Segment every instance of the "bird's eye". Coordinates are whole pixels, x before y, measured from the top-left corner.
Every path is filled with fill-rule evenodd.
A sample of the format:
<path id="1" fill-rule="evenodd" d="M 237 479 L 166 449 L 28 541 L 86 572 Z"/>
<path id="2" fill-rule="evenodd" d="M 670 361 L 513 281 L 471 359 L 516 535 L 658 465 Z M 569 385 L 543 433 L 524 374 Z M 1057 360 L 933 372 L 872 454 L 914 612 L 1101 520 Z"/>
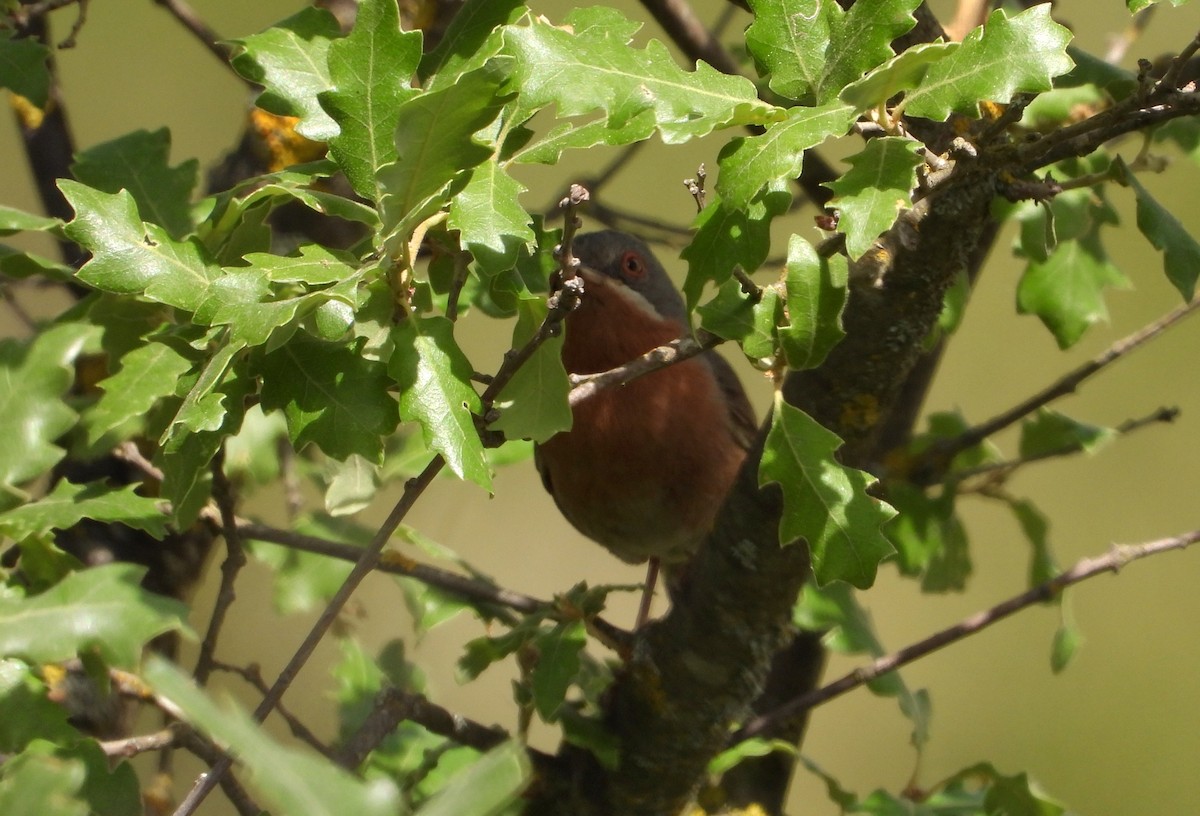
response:
<path id="1" fill-rule="evenodd" d="M 645 263 L 641 255 L 636 251 L 630 250 L 625 252 L 621 259 L 621 269 L 624 276 L 628 278 L 637 279 L 643 277 L 646 271 Z"/>

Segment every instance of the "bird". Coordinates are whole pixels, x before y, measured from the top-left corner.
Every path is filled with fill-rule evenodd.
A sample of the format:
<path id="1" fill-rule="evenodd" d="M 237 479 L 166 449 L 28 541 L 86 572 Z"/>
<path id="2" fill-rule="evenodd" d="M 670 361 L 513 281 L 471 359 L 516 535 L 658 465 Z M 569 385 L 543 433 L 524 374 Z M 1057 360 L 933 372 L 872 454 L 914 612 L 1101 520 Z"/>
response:
<path id="1" fill-rule="evenodd" d="M 712 349 L 642 376 L 626 384 L 602 390 L 572 407 L 572 427 L 535 446 L 535 462 L 544 484 L 560 511 L 575 529 L 627 563 L 649 562 L 649 571 L 635 629 L 648 617 L 658 566 L 664 565 L 670 589 L 672 572 L 683 567 L 704 540 L 744 460 L 756 432 L 755 412 L 732 366 Z M 584 287 L 579 305 L 565 319 L 561 359 L 569 374 L 588 374 L 608 371 L 691 332 L 684 301 L 658 260 L 642 240 L 619 231 L 608 230 L 576 235 L 571 246 Z"/>

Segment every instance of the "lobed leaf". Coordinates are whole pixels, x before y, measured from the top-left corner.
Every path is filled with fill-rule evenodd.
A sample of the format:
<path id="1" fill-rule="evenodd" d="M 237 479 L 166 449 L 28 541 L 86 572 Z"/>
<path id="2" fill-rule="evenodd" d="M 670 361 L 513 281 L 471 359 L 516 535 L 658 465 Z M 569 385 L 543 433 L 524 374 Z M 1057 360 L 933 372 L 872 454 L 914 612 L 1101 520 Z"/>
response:
<path id="1" fill-rule="evenodd" d="M 830 351 L 845 335 L 841 325 L 841 316 L 848 297 L 849 268 L 846 259 L 840 256 L 821 258 L 809 243 L 797 234 L 789 240 L 788 257 L 785 273 L 787 324 L 778 330 L 779 341 L 789 368 L 805 369 L 819 366 Z"/>
<path id="2" fill-rule="evenodd" d="M 473 170 L 465 186 L 451 201 L 449 213 L 449 227 L 459 230 L 461 243 L 472 255 L 481 273 L 490 276 L 514 267 L 522 247 L 531 244 L 535 238 L 530 216 L 520 204 L 518 198 L 527 189 L 504 171 L 498 162 L 485 161 Z"/>
<path id="3" fill-rule="evenodd" d="M 481 410 L 479 396 L 469 382 L 474 369 L 455 341 L 453 334 L 454 323 L 443 317 L 425 317 L 410 315 L 395 326 L 391 334 L 395 349 L 386 368 L 400 389 L 399 409 L 404 419 L 419 422 L 427 447 L 442 455 L 455 475 L 491 490 L 491 476 L 480 437 L 475 428 L 473 414 Z"/>
<path id="4" fill-rule="evenodd" d="M 734 207 L 719 199 L 711 201 L 697 217 L 695 237 L 681 255 L 688 263 L 688 271 L 683 288 L 689 310 L 695 307 L 707 283 L 711 282 L 719 287 L 729 280 L 735 266 L 741 266 L 746 273 L 753 273 L 767 258 L 770 248 L 770 226 L 773 219 L 787 210 L 792 198 L 785 182 L 770 183 L 746 208 Z"/>
<path id="5" fill-rule="evenodd" d="M 739 209 L 747 207 L 753 198 L 772 182 L 792 179 L 800 175 L 804 152 L 820 144 L 830 137 L 843 135 L 855 118 L 855 112 L 848 105 L 835 101 L 819 107 L 795 107 L 789 111 L 786 119 L 772 124 L 760 135 L 734 138 L 723 148 L 718 159 L 720 171 L 716 189 L 728 206 Z"/>
<path id="6" fill-rule="evenodd" d="M 171 141 L 169 129 L 163 128 L 153 132 L 140 130 L 90 148 L 80 153 L 70 168 L 77 182 L 113 195 L 124 189 L 134 198 L 141 219 L 163 228 L 174 238 L 178 239 L 192 232 L 191 196 L 198 179 L 198 160 L 190 159 L 173 168 L 168 163 Z"/>
<path id="7" fill-rule="evenodd" d="M 78 279 L 96 288 L 119 294 L 141 294 L 152 300 L 189 311 L 195 311 L 210 283 L 221 274 L 201 244 L 193 238 L 183 242 L 175 241 L 160 226 L 141 222 L 134 197 L 125 189 L 112 194 L 91 188 L 68 179 L 60 179 L 59 187 L 75 211 L 75 218 L 64 227 L 68 237 L 92 253 L 92 258 L 79 270 Z"/>
<path id="8" fill-rule="evenodd" d="M 57 483 L 49 494 L 35 501 L 0 514 L 0 532 L 14 540 L 70 528 L 85 518 L 103 522 L 113 522 L 144 531 L 159 540 L 167 533 L 161 500 L 137 495 L 135 484 L 113 489 L 102 482 L 77 484 L 63 480 Z"/>
<path id="9" fill-rule="evenodd" d="M 45 330 L 27 345 L 12 339 L 0 340 L 0 438 L 5 440 L 0 452 L 0 485 L 11 490 L 44 473 L 64 456 L 65 452 L 55 442 L 76 422 L 76 414 L 63 400 L 73 381 L 73 363 L 95 329 L 79 324 L 62 324 Z M 7 505 L 12 499 L 0 499 L 0 507 Z"/>
<path id="10" fill-rule="evenodd" d="M 781 544 L 789 544 L 801 538 L 807 540 L 811 553 L 814 576 L 819 587 L 837 579 L 864 589 L 873 583 L 879 563 L 894 550 L 881 531 L 881 526 L 896 514 L 890 506 L 865 492 L 872 480 L 868 473 L 840 465 L 833 456 L 842 441 L 802 411 L 783 401 L 780 392 L 776 392 L 774 412 L 759 470 L 759 486 L 778 483 L 783 489 L 784 509 L 779 532 Z"/>
<path id="11" fill-rule="evenodd" d="M 828 205 L 838 210 L 838 231 L 846 235 L 847 248 L 851 259 L 858 259 L 872 247 L 877 237 L 890 228 L 901 211 L 911 207 L 913 190 L 916 184 L 916 170 L 922 163 L 920 143 L 907 138 L 884 137 L 870 140 L 861 152 L 845 160 L 852 166 L 842 177 L 825 185 L 835 193 Z"/>
<path id="12" fill-rule="evenodd" d="M 512 86 L 520 91 L 520 108 L 525 117 L 553 103 L 559 117 L 570 117 L 600 111 L 609 128 L 618 128 L 645 111 L 652 111 L 658 132 L 667 144 L 679 143 L 730 126 L 767 123 L 780 115 L 778 109 L 759 100 L 752 84 L 744 78 L 728 76 L 700 61 L 693 72 L 679 68 L 662 42 L 651 40 L 643 50 L 630 47 L 629 39 L 638 27 L 611 8 L 578 8 L 567 17 L 568 26 L 557 27 L 541 18 L 529 19 L 528 24 L 505 29 L 505 52 L 514 59 Z"/>
<path id="13" fill-rule="evenodd" d="M 529 439 L 542 443 L 559 432 L 571 429 L 572 417 L 568 399 L 570 384 L 561 359 L 562 335 L 546 340 L 515 374 L 499 395 L 494 404 L 501 414 L 489 427 L 504 433 L 509 439 Z M 545 299 L 529 296 L 518 300 L 518 316 L 513 336 L 512 348 L 520 348 L 533 337 L 548 312 Z"/>
<path id="14" fill-rule="evenodd" d="M 1134 190 L 1137 202 L 1137 224 L 1139 229 L 1155 248 L 1163 252 L 1163 265 L 1168 279 L 1181 294 L 1185 302 L 1190 302 L 1194 296 L 1197 277 L 1200 273 L 1200 244 L 1168 209 L 1157 202 L 1118 158 L 1116 167 L 1120 175 L 1120 180 Z"/>
<path id="15" fill-rule="evenodd" d="M 1071 347 L 1093 323 L 1107 319 L 1108 311 L 1103 298 L 1103 291 L 1106 286 L 1129 287 L 1129 282 L 1125 275 L 1109 261 L 1095 234 L 1059 244 L 1045 261 L 1034 261 L 1029 264 L 1018 285 L 1017 296 L 1018 312 L 1026 314 L 1036 314 L 1053 334 L 1061 349 Z"/>
<path id="16" fill-rule="evenodd" d="M 1039 4 L 1011 17 L 1001 8 L 993 12 L 983 27 L 972 30 L 963 41 L 961 47 L 931 66 L 918 86 L 905 98 L 905 112 L 911 115 L 941 120 L 954 113 L 975 117 L 981 101 L 1007 103 L 1019 92 L 1035 93 L 1052 89 L 1054 78 L 1069 71 L 1074 65 L 1065 50 L 1072 37 L 1071 32 L 1051 19 L 1049 5 Z"/>
<path id="17" fill-rule="evenodd" d="M 339 133 L 329 139 L 330 152 L 347 177 L 356 193 L 369 200 L 378 201 L 380 197 L 376 176 L 378 169 L 396 159 L 395 133 L 402 103 L 419 92 L 409 85 L 421 57 L 422 33 L 401 31 L 396 0 L 364 0 L 358 5 L 355 25 L 349 36 L 335 41 L 329 45 L 328 66 L 332 89 L 318 94 L 319 103 L 337 124 Z"/>
<path id="18" fill-rule="evenodd" d="M 503 77 L 496 71 L 485 67 L 461 77 L 453 85 L 413 97 L 399 107 L 399 123 L 394 132 L 396 158 L 378 169 L 378 187 L 382 194 L 384 233 L 405 235 L 422 220 L 441 208 L 467 179 L 468 171 L 494 154 L 494 145 L 476 140 L 476 134 L 496 118 L 506 99 L 498 94 Z"/>
<path id="19" fill-rule="evenodd" d="M 891 42 L 915 26 L 914 11 L 920 0 L 884 0 L 855 4 L 845 11 L 835 0 L 752 0 L 751 5 L 756 20 L 746 30 L 746 44 L 761 73 L 767 74 L 769 87 L 777 93 L 805 104 L 824 104 L 834 100 L 841 89 L 892 56 Z"/>
<path id="20" fill-rule="evenodd" d="M 50 50 L 35 37 L 18 37 L 10 28 L 0 36 L 0 86 L 8 89 L 26 100 L 34 107 L 40 110 L 45 109 L 48 103 L 51 80 L 49 65 Z"/>
<path id="21" fill-rule="evenodd" d="M 186 631 L 187 607 L 180 602 L 145 590 L 139 582 L 146 568 L 128 563 L 112 563 L 73 573 L 43 593 L 28 598 L 0 597 L 0 653 L 39 663 L 60 662 L 94 650 L 111 666 L 131 668 L 139 664 L 143 647 L 152 639 L 168 631 Z"/>
<path id="22" fill-rule="evenodd" d="M 302 136 L 315 141 L 327 141 L 339 134 L 339 127 L 321 106 L 317 96 L 333 87 L 328 61 L 329 45 L 342 34 L 337 18 L 324 8 L 308 7 L 260 33 L 231 41 L 240 49 L 231 60 L 231 66 L 242 76 L 263 88 L 256 100 L 257 106 L 269 112 L 299 118 L 294 130 Z"/>
<path id="23" fill-rule="evenodd" d="M 150 342 L 135 348 L 121 358 L 119 370 L 97 383 L 103 393 L 99 400 L 83 413 L 83 425 L 86 430 L 86 443 L 93 451 L 112 433 L 127 423 L 144 417 L 160 400 L 174 395 L 180 378 L 192 368 L 192 362 L 172 346 L 162 342 Z"/>
<path id="24" fill-rule="evenodd" d="M 356 347 L 319 341 L 298 333 L 285 345 L 261 358 L 263 410 L 282 410 L 287 421 L 289 437 L 298 449 L 311 442 L 334 459 L 343 460 L 355 453 L 374 463 L 382 463 L 384 438 L 394 431 L 399 421 L 396 401 L 390 393 L 391 379 L 386 368 L 380 363 L 363 358 Z"/>

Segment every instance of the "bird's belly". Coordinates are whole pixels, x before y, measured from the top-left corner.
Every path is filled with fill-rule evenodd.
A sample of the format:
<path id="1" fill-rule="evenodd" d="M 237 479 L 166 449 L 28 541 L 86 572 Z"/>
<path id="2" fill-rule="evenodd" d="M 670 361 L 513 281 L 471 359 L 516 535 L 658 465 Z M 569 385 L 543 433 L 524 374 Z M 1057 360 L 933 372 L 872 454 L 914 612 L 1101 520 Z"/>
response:
<path id="1" fill-rule="evenodd" d="M 668 563 L 686 560 L 707 534 L 745 454 L 731 439 L 728 416 L 705 363 L 692 360 L 601 393 L 576 407 L 572 431 L 551 438 L 538 449 L 538 460 L 558 507 L 574 527 L 625 561 L 637 563 L 656 556 Z"/>

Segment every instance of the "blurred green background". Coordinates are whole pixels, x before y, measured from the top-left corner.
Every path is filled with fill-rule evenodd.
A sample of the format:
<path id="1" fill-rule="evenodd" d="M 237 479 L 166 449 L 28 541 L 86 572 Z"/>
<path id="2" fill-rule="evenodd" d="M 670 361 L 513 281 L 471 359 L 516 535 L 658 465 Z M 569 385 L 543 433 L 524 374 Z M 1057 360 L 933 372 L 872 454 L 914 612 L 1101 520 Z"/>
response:
<path id="1" fill-rule="evenodd" d="M 1048 655 L 1059 612 L 1038 607 L 906 669 L 909 685 L 929 688 L 933 701 L 933 736 L 916 770 L 907 724 L 893 703 L 860 690 L 818 709 L 803 753 L 862 796 L 877 787 L 899 792 L 915 771 L 917 785 L 928 785 L 979 759 L 991 759 L 1006 774 L 1025 770 L 1080 814 L 1112 816 L 1200 813 L 1200 724 L 1198 639 L 1200 552 L 1190 550 L 1136 563 L 1114 578 L 1098 578 L 1069 593 L 1068 605 L 1087 642 L 1064 674 L 1052 676 Z M 1050 537 L 1063 565 L 1123 543 L 1172 535 L 1200 525 L 1196 485 L 1200 472 L 1200 380 L 1194 375 L 1200 320 L 1178 327 L 1054 406 L 1081 420 L 1110 426 L 1168 404 L 1182 408 L 1180 421 L 1119 440 L 1097 455 L 1045 463 L 1023 470 L 1009 485 L 1013 493 L 1033 499 L 1051 520 Z M 244 87 L 152 1 L 92 5 L 76 50 L 59 53 L 65 99 L 80 148 L 139 128 L 171 127 L 174 162 L 196 156 L 206 168 L 235 143 L 249 99 Z M 1119 188 L 1111 192 L 1125 226 L 1108 247 L 1137 290 L 1110 294 L 1111 324 L 1095 327 L 1074 350 L 1064 354 L 1035 319 L 1014 314 L 1014 292 L 1020 266 L 1010 258 L 1011 233 L 1001 238 L 941 369 L 926 410 L 959 410 L 976 423 L 1012 405 L 1179 302 L 1161 271 L 1161 258 L 1133 227 L 1132 196 Z M 498 472 L 494 497 L 444 478 L 422 500 L 409 520 L 423 533 L 457 550 L 506 586 L 545 597 L 585 579 L 591 583 L 638 581 L 642 574 L 580 538 L 558 515 L 528 462 Z M 895 649 L 1025 588 L 1029 548 L 1009 511 L 976 499 L 963 504 L 977 576 L 965 593 L 926 598 L 887 567 L 865 599 L 886 644 Z M 606 199 L 671 221 L 687 222 L 693 206 L 681 184 L 703 160 L 712 169 L 725 136 L 669 149 L 653 143 L 605 191 Z M 453 669 L 463 639 L 480 635 L 480 626 L 463 618 L 409 645 L 409 653 L 427 670 L 434 699 L 468 716 L 513 727 L 510 676 L 498 666 L 470 687 L 456 684 Z M 271 678 L 309 626 L 308 616 L 277 617 L 265 569 L 251 567 L 239 589 L 221 656 L 227 663 L 259 662 Z M 346 622 L 373 650 L 410 630 L 400 591 L 391 580 L 376 576 L 356 596 Z M 251 34 L 298 10 L 300 0 L 193 0 L 196 11 L 225 38 Z M 1128 21 L 1122 0 L 1062 0 L 1055 15 L 1074 28 L 1081 46 L 1100 53 Z M 1143 181 L 1195 234 L 1200 232 L 1200 167 L 1179 157 L 1166 174 Z M 525 206 L 542 209 L 573 179 L 593 174 L 614 156 L 597 150 L 567 155 L 566 166 L 529 169 Z M 324 734 L 330 733 L 328 663 L 337 658 L 336 646 L 326 643 L 286 700 Z M 1180 49 L 1200 27 L 1200 3 L 1181 9 L 1162 9 L 1124 62 Z M 38 209 L 14 127 L 0 127 L 5 205 Z M 468 318 L 461 325 L 464 344 L 479 370 L 497 365 L 510 328 Z M 793 788 L 791 813 L 823 816 L 837 812 L 817 779 L 800 770 Z M 770 396 L 767 383 L 736 361 L 761 410 Z M 778 229 L 779 248 L 790 230 L 815 238 L 809 211 Z M 211 585 L 198 596 L 193 620 L 201 627 L 213 602 Z M 570 4 L 531 1 L 534 10 L 558 20 Z M 632 622 L 634 598 L 617 598 L 612 619 Z M 269 497 L 248 510 L 269 519 L 283 514 Z M 706 20 L 716 19 L 725 2 L 695 2 Z M 54 14 L 55 31 L 64 36 L 74 11 Z M 395 496 L 381 495 L 369 513 L 381 518 Z M 827 676 L 836 677 L 856 664 L 834 658 Z M 649 19 L 636 3 L 622 2 L 630 17 Z M 223 677 L 221 681 L 245 701 L 245 688 Z M 664 38 L 651 22 L 639 36 Z M 224 813 L 217 796 L 202 812 Z M 1014 435 L 997 440 L 1014 454 Z"/>

